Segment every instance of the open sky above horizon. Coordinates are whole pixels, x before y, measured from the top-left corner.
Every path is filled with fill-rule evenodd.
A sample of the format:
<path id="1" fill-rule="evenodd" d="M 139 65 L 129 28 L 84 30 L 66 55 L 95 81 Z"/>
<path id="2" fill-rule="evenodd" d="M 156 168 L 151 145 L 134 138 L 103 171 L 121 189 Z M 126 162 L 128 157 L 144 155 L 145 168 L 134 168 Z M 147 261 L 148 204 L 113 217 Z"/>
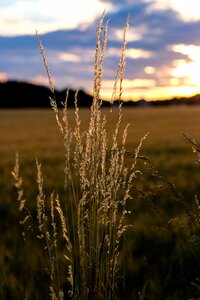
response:
<path id="1" fill-rule="evenodd" d="M 35 36 L 35 31 L 38 30 L 43 43 L 50 68 L 56 87 L 60 89 L 68 87 L 83 89 L 88 92 L 92 92 L 93 68 L 93 61 L 95 46 L 95 34 L 97 23 L 104 9 L 106 10 L 105 22 L 109 19 L 108 41 L 103 75 L 102 96 L 109 100 L 112 94 L 113 80 L 118 66 L 123 30 L 128 14 L 131 15 L 129 30 L 127 36 L 127 57 L 123 98 L 128 99 L 165 99 L 177 96 L 190 96 L 200 92 L 200 1 L 194 0 L 104 0 L 75 0 L 71 1 L 63 0 L 0 0 L 0 81 L 13 80 L 19 80 L 28 81 L 40 84 L 48 84 Z"/>

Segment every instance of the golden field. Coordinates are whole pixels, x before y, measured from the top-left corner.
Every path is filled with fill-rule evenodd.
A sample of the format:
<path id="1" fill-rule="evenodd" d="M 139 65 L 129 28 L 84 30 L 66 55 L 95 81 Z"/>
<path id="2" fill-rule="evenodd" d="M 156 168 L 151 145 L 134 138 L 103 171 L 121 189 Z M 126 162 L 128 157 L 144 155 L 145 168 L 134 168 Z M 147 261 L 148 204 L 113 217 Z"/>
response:
<path id="1" fill-rule="evenodd" d="M 127 150 L 133 152 L 141 139 L 145 134 L 150 132 L 142 147 L 142 154 L 148 157 L 154 164 L 160 168 L 176 181 L 176 184 L 187 184 L 190 179 L 190 186 L 194 186 L 194 176 L 198 169 L 195 163 L 195 157 L 192 152 L 191 147 L 184 138 L 183 134 L 198 141 L 200 140 L 200 132 L 199 128 L 200 120 L 200 107 L 174 107 L 164 108 L 143 108 L 123 109 L 123 115 L 121 129 L 123 129 L 127 123 L 130 124 L 128 131 Z M 58 175 L 55 168 L 62 169 L 63 157 L 63 144 L 61 136 L 56 124 L 54 115 L 51 110 L 2 110 L 0 113 L 0 130 L 1 142 L 0 146 L 1 168 L 2 175 L 6 172 L 8 181 L 12 180 L 9 176 L 14 164 L 15 152 L 19 152 L 21 163 L 24 165 L 29 164 L 34 165 L 36 156 L 42 163 L 44 168 L 49 168 L 53 167 L 56 179 Z M 107 138 L 111 140 L 118 114 L 118 109 L 113 107 L 112 112 L 108 109 L 103 109 L 107 118 L 107 126 L 110 136 Z M 82 132 L 86 131 L 90 113 L 89 109 L 80 110 Z M 72 109 L 69 113 L 70 125 L 72 129 L 74 125 L 74 113 Z M 29 170 L 30 176 L 34 171 L 34 167 Z M 53 178 L 54 174 L 51 173 L 48 175 Z M 191 178 L 190 170 L 194 172 Z M 57 179 L 51 184 L 56 184 Z M 187 168 L 189 169 L 189 173 L 187 175 Z M 181 183 L 180 180 L 185 181 Z"/>
<path id="2" fill-rule="evenodd" d="M 135 187 L 132 191 L 133 199 L 128 205 L 134 212 L 129 218 L 134 227 L 126 233 L 126 240 L 124 281 L 127 288 L 121 292 L 123 299 L 140 299 L 139 294 L 145 288 L 145 299 L 198 299 L 198 292 L 192 283 L 196 280 L 200 271 L 198 266 L 200 254 L 198 240 L 194 242 L 194 247 L 190 241 L 196 229 L 192 228 L 187 224 L 188 214 L 181 202 L 169 187 L 168 181 L 173 183 L 189 208 L 191 214 L 195 213 L 195 195 L 199 195 L 200 191 L 199 166 L 195 162 L 196 157 L 190 144 L 184 139 L 183 134 L 200 142 L 200 107 L 173 107 L 148 108 L 122 109 L 122 121 L 120 131 L 129 123 L 128 137 L 126 146 L 127 152 L 127 164 L 130 159 L 130 154 L 134 152 L 142 137 L 149 131 L 149 134 L 142 147 L 140 155 L 147 157 L 156 168 L 163 174 L 163 179 L 153 172 L 149 164 L 144 165 L 139 159 L 137 167 L 140 172 L 135 180 Z M 0 172 L 1 178 L 0 182 L 1 196 L 0 204 L 1 234 L 0 248 L 1 254 L 0 264 L 1 270 L 0 287 L 2 299 L 22 299 L 28 294 L 30 299 L 48 299 L 48 293 L 44 287 L 46 283 L 45 266 L 45 260 L 38 250 L 37 243 L 30 238 L 27 243 L 23 242 L 19 220 L 17 197 L 11 172 L 14 168 L 15 152 L 19 153 L 21 169 L 21 173 L 23 177 L 25 195 L 30 208 L 34 211 L 36 191 L 37 193 L 35 157 L 41 162 L 43 172 L 45 193 L 50 194 L 53 190 L 62 194 L 64 178 L 63 172 L 64 166 L 64 155 L 63 142 L 55 121 L 54 113 L 50 110 L 1 110 L 0 115 Z M 112 112 L 108 109 L 102 109 L 107 118 L 108 140 L 111 141 L 118 115 L 118 109 L 113 107 Z M 82 133 L 86 130 L 90 115 L 89 109 L 81 109 L 80 113 Z M 68 110 L 70 126 L 73 130 L 75 118 L 73 110 Z"/>

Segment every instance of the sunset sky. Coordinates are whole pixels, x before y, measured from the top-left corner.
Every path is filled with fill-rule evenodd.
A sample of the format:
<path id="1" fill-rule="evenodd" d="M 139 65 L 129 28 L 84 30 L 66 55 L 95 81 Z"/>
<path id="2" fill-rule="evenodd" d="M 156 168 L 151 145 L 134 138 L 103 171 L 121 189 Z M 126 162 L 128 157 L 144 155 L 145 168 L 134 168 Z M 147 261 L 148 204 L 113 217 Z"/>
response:
<path id="1" fill-rule="evenodd" d="M 104 78 L 101 96 L 109 100 L 112 94 L 113 80 L 118 64 L 124 24 L 129 13 L 131 14 L 130 25 L 127 37 L 127 60 L 124 84 L 124 91 L 123 98 L 128 99 L 165 99 L 183 95 L 189 96 L 200 92 L 200 0 L 194 0 L 80 0 L 0 0 L 0 81 L 13 80 L 19 80 L 28 81 L 40 84 L 47 84 L 47 79 L 35 37 L 35 31 L 37 30 L 44 46 L 51 72 L 57 88 L 61 89 L 66 87 L 83 89 L 88 92 L 92 92 L 93 66 L 93 61 L 95 45 L 95 32 L 98 20 L 105 8 L 106 12 L 105 21 L 109 19 L 108 41 L 104 69 Z"/>

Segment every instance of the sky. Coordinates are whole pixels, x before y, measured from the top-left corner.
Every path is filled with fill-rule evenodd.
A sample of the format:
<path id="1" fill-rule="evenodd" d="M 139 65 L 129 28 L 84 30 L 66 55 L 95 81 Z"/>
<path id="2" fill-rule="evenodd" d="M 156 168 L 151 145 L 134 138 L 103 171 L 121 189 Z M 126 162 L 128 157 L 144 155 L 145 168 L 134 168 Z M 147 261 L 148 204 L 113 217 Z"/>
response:
<path id="1" fill-rule="evenodd" d="M 105 10 L 105 22 L 109 19 L 108 40 L 104 66 L 102 90 L 101 94 L 104 99 L 111 100 L 115 74 L 119 63 L 121 45 L 123 37 L 123 30 L 128 14 L 131 16 L 129 29 L 127 35 L 127 44 L 125 78 L 123 84 L 123 99 L 128 100 L 136 100 L 140 99 L 153 100 L 167 99 L 176 96 L 189 96 L 200 93 L 200 0 L 194 0 L 83 0 L 0 0 L 0 81 L 15 80 L 26 81 L 46 85 L 48 81 L 34 32 L 37 30 L 44 47 L 49 66 L 56 88 L 61 89 L 65 88 L 82 89 L 91 93 L 93 85 L 93 69 L 96 28 L 101 14 Z"/>

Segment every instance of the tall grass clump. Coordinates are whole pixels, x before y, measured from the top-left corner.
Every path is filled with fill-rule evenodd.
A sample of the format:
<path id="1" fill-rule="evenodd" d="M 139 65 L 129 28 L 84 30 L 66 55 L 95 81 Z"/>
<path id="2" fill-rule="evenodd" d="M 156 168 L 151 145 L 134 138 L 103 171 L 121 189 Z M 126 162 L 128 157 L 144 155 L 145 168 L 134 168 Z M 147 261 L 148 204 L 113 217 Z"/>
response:
<path id="1" fill-rule="evenodd" d="M 68 119 L 68 91 L 64 100 L 62 111 L 58 110 L 55 94 L 54 85 L 47 62 L 43 46 L 38 35 L 36 35 L 46 70 L 52 95 L 50 99 L 51 106 L 55 114 L 57 124 L 63 138 L 65 158 L 64 175 L 64 195 L 59 195 L 54 191 L 49 197 L 44 194 L 41 164 L 36 160 L 38 193 L 37 198 L 37 207 L 38 239 L 42 239 L 48 254 L 50 264 L 50 277 L 49 294 L 52 299 L 62 299 L 67 296 L 76 299 L 119 299 L 118 279 L 124 274 L 119 273 L 122 256 L 123 236 L 130 224 L 126 221 L 126 215 L 131 213 L 127 208 L 127 201 L 132 199 L 131 190 L 136 174 L 136 162 L 144 137 L 141 141 L 133 156 L 132 162 L 126 163 L 126 145 L 128 125 L 121 131 L 122 107 L 119 103 L 118 117 L 110 146 L 107 136 L 108 129 L 105 116 L 101 110 L 102 101 L 100 96 L 103 71 L 103 64 L 106 47 L 108 23 L 104 23 L 104 13 L 99 22 L 96 32 L 96 47 L 94 59 L 94 69 L 93 102 L 91 106 L 89 123 L 86 132 L 82 130 L 78 104 L 78 91 L 75 96 L 75 107 L 74 112 L 75 124 L 72 129 Z M 120 60 L 115 79 L 111 101 L 122 98 L 122 85 L 125 67 L 126 37 L 129 22 L 128 18 L 125 26 Z M 26 207 L 27 203 L 24 198 L 22 187 L 22 180 L 19 174 L 19 163 L 18 158 L 13 173 L 18 191 L 19 209 L 25 212 L 25 219 L 20 222 L 24 223 L 30 218 L 29 211 Z M 69 293 L 64 295 L 65 288 L 61 283 L 59 272 L 59 256 L 65 257 L 65 261 L 61 260 L 66 265 L 66 285 Z"/>

